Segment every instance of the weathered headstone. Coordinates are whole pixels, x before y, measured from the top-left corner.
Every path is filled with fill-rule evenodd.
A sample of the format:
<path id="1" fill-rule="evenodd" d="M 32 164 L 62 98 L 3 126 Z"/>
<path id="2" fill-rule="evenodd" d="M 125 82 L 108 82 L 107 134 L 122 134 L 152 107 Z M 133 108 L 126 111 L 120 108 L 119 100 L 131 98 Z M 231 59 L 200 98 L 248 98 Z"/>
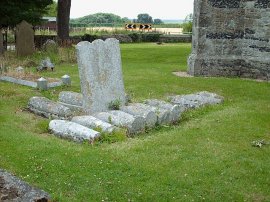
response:
<path id="1" fill-rule="evenodd" d="M 124 85 L 122 76 L 121 57 L 119 43 L 119 41 L 115 39 L 108 39 L 104 41 L 100 40 L 96 40 L 92 43 L 88 42 L 81 42 L 76 46 L 77 52 L 78 63 L 81 86 L 81 90 L 83 95 L 83 104 L 84 110 L 88 113 L 92 113 L 106 111 L 111 103 L 119 103 L 121 106 L 125 104 L 125 98 Z"/>
<path id="2" fill-rule="evenodd" d="M 3 55 L 4 51 L 3 38 L 2 32 L 0 28 L 0 56 Z"/>
<path id="3" fill-rule="evenodd" d="M 25 56 L 32 55 L 34 52 L 34 46 L 35 48 L 34 41 L 34 33 L 33 26 L 25 21 L 22 21 L 21 23 L 16 26 L 16 51 L 18 56 Z"/>
<path id="4" fill-rule="evenodd" d="M 193 38 L 192 53 L 189 58 L 189 67 L 188 72 L 192 75 L 215 76 L 236 76 L 266 79 L 270 79 L 270 60 L 269 56 L 270 52 L 270 4 L 270 0 L 250 0 L 246 1 L 240 0 L 194 0 Z"/>

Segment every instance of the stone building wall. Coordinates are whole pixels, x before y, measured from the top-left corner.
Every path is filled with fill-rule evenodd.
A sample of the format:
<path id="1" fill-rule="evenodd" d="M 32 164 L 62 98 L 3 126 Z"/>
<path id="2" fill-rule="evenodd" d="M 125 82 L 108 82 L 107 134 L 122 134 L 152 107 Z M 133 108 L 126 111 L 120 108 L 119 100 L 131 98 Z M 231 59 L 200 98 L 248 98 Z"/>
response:
<path id="1" fill-rule="evenodd" d="M 188 71 L 191 75 L 214 76 L 235 76 L 255 78 L 266 79 L 270 79 L 270 0 L 195 0 L 194 5 L 193 38 L 192 54 L 190 56 L 188 62 L 189 67 Z"/>

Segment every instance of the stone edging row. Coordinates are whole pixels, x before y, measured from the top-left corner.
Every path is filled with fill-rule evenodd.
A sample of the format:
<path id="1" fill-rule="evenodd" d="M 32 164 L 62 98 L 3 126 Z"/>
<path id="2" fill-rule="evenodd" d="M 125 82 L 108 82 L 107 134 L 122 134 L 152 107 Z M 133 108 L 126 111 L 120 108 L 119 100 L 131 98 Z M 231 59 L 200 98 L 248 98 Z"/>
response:
<path id="1" fill-rule="evenodd" d="M 55 135 L 62 138 L 70 139 L 77 142 L 87 141 L 91 142 L 100 136 L 100 132 L 111 133 L 118 130 L 120 127 L 126 129 L 128 135 L 135 135 L 139 133 L 143 133 L 146 129 L 150 129 L 155 127 L 158 125 L 170 125 L 181 121 L 181 116 L 184 111 L 201 107 L 207 105 L 219 104 L 223 102 L 224 98 L 216 94 L 207 92 L 205 91 L 193 94 L 172 96 L 168 97 L 169 102 L 155 99 L 147 100 L 143 103 L 129 103 L 124 106 L 120 106 L 120 110 L 112 110 L 91 114 L 83 114 L 82 94 L 73 92 L 64 92 L 59 93 L 59 102 L 55 102 L 43 97 L 33 97 L 29 100 L 28 107 L 30 111 L 48 118 L 53 119 L 49 124 L 50 131 Z"/>

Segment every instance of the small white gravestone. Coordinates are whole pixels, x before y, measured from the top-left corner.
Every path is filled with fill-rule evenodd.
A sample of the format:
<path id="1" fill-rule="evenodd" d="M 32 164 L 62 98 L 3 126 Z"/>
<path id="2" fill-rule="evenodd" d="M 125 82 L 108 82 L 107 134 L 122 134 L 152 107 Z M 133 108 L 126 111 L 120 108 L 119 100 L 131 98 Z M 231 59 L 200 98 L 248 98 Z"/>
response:
<path id="1" fill-rule="evenodd" d="M 96 40 L 91 43 L 85 41 L 80 43 L 76 46 L 79 71 L 80 77 L 81 89 L 83 96 L 83 107 L 86 113 L 91 113 L 100 112 L 109 110 L 109 105 L 113 103 L 118 103 L 122 107 L 125 103 L 125 96 L 123 79 L 122 74 L 122 69 L 120 48 L 118 40 L 111 38 L 104 41 L 102 40 Z"/>

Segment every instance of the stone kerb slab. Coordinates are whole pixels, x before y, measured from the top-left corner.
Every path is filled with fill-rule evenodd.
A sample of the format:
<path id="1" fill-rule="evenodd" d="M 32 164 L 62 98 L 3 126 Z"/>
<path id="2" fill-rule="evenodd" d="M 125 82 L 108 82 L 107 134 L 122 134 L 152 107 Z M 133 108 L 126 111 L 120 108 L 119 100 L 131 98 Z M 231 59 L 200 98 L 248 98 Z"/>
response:
<path id="1" fill-rule="evenodd" d="M 142 117 L 138 116 L 134 116 L 124 112 L 116 110 L 111 110 L 113 111 L 103 112 L 97 113 L 93 115 L 95 117 L 101 120 L 109 123 L 114 125 L 118 127 L 126 128 L 129 135 L 130 133 L 131 135 L 139 133 L 144 132 L 145 128 L 145 119 Z"/>
<path id="2" fill-rule="evenodd" d="M 169 114 L 170 118 L 168 119 L 170 119 L 172 123 L 178 122 L 180 120 L 181 114 L 185 109 L 186 108 L 179 106 L 181 105 L 175 105 L 161 100 L 153 99 L 149 99 L 145 101 L 145 103 L 151 106 L 158 107 L 156 108 L 161 108 L 169 111 L 170 115 Z"/>
<path id="3" fill-rule="evenodd" d="M 26 86 L 34 88 L 37 88 L 37 82 L 29 81 L 20 79 L 12 78 L 14 77 L 4 76 L 0 76 L 0 81 L 4 81 L 13 83 Z"/>
<path id="4" fill-rule="evenodd" d="M 116 102 L 120 102 L 120 106 L 125 104 L 125 98 L 124 85 L 122 75 L 122 68 L 119 41 L 111 38 L 104 41 L 100 40 L 96 40 L 92 43 L 84 41 L 79 43 L 76 47 L 77 51 L 77 55 L 79 71 L 81 85 L 81 89 L 83 96 L 83 106 L 85 111 L 90 114 L 98 112 L 107 111 L 110 103 Z"/>
<path id="5" fill-rule="evenodd" d="M 68 119 L 70 119 L 72 115 L 72 113 L 70 109 L 58 103 L 52 101 L 44 97 L 31 97 L 28 104 L 28 109 L 36 114 L 44 116 L 48 118 Z"/>
<path id="6" fill-rule="evenodd" d="M 193 94 L 183 95 L 181 95 L 171 96 L 167 98 L 172 101 L 171 102 L 171 103 L 182 106 L 183 107 L 186 109 L 194 108 L 198 108 L 205 105 L 210 105 L 219 104 L 223 102 L 224 98 L 216 94 L 207 92 L 208 91 L 202 91 L 204 92 L 200 92 Z"/>
<path id="7" fill-rule="evenodd" d="M 72 92 L 68 91 L 61 91 L 59 95 L 59 103 L 69 108 L 73 111 L 83 111 L 83 106 L 82 108 L 83 102 L 83 97 L 81 93 Z"/>
<path id="8" fill-rule="evenodd" d="M 75 116 L 77 117 L 73 117 L 71 121 L 79 124 L 88 128 L 94 129 L 100 129 L 102 132 L 111 133 L 117 129 L 118 128 L 108 123 L 98 119 L 92 116 Z"/>
<path id="9" fill-rule="evenodd" d="M 73 140 L 77 142 L 81 142 L 86 141 L 92 142 L 92 141 L 100 136 L 100 133 L 91 129 L 76 123 L 68 121 L 62 120 L 51 120 L 49 124 L 49 129 L 54 135 L 65 139 L 69 139 Z"/>
<path id="10" fill-rule="evenodd" d="M 47 80 L 43 78 L 38 79 L 37 82 L 31 81 L 20 79 L 15 78 L 8 76 L 0 76 L 0 81 L 4 81 L 13 83 L 17 84 L 34 88 L 37 88 L 41 90 L 48 90 L 50 88 L 58 87 L 63 85 L 64 83 L 62 81 L 56 82 L 47 82 Z"/>
<path id="11" fill-rule="evenodd" d="M 145 105 L 140 103 L 134 103 L 127 106 L 120 107 L 120 110 L 135 116 L 141 116 L 145 119 L 146 127 L 151 128 L 155 127 L 155 126 L 157 122 L 157 114 L 156 116 L 155 112 Z"/>

